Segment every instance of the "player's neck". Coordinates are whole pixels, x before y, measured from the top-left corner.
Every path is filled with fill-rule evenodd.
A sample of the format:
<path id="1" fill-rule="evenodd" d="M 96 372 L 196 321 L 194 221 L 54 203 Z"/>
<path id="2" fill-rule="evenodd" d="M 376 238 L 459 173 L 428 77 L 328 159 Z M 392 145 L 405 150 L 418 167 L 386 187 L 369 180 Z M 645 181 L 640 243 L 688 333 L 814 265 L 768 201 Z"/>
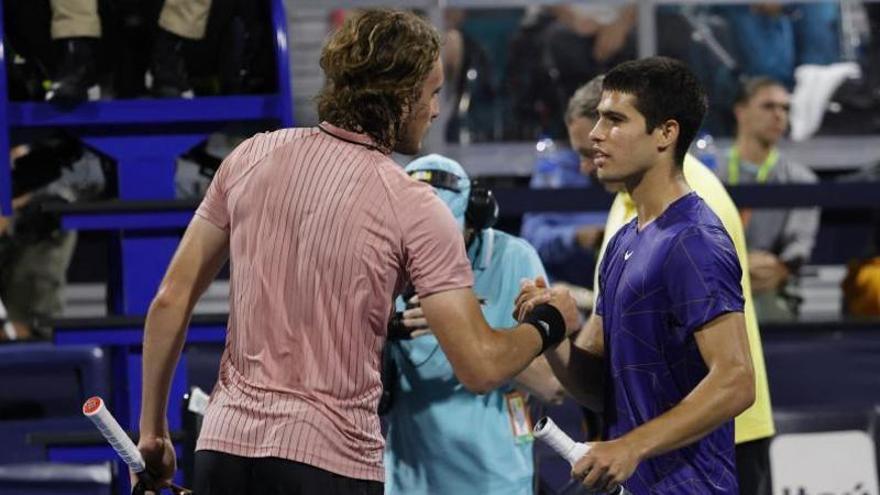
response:
<path id="1" fill-rule="evenodd" d="M 657 218 L 675 201 L 691 191 L 691 189 L 684 178 L 682 168 L 670 163 L 663 166 L 658 165 L 647 170 L 637 182 L 626 187 L 636 207 L 638 219 L 638 229 L 641 230 Z"/>
<path id="2" fill-rule="evenodd" d="M 736 146 L 741 160 L 747 161 L 754 164 L 763 164 L 776 144 L 752 137 L 739 136 L 736 141 Z"/>

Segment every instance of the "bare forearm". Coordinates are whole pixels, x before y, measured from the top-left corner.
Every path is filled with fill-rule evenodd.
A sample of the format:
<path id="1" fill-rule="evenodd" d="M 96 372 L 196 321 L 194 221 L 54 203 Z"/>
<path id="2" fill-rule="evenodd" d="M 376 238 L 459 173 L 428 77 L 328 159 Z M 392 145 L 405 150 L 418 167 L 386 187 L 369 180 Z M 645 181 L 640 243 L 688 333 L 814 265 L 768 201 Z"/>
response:
<path id="1" fill-rule="evenodd" d="M 229 236 L 228 232 L 195 215 L 187 229 L 164 277 L 156 296 L 152 302 L 146 319 L 143 350 L 142 404 L 140 430 L 142 435 L 158 436 L 167 434 L 167 404 L 170 385 L 185 339 L 187 326 L 195 303 L 214 278 L 227 259 Z"/>
<path id="2" fill-rule="evenodd" d="M 491 328 L 485 320 L 473 292 L 469 288 L 444 291 L 421 298 L 421 306 L 427 323 L 433 330 L 459 381 L 472 392 L 485 393 L 510 380 L 526 368 L 540 352 L 545 338 L 554 340 L 563 338 L 566 332 L 577 328 L 579 316 L 575 303 L 567 291 L 560 289 L 546 289 L 537 297 L 529 297 L 517 303 L 516 313 L 526 315 L 531 314 L 539 305 L 548 304 L 553 308 L 542 308 L 546 313 L 540 322 L 546 326 L 547 336 L 531 323 L 523 323 L 509 330 L 498 330 Z"/>
<path id="3" fill-rule="evenodd" d="M 651 457 L 680 448 L 695 442 L 737 415 L 750 406 L 754 399 L 754 379 L 750 369 L 731 369 L 725 372 L 710 372 L 681 403 L 662 415 L 634 430 L 623 438 L 634 444 L 642 459 Z"/>
<path id="4" fill-rule="evenodd" d="M 542 355 L 532 360 L 531 364 L 516 376 L 513 381 L 516 387 L 528 393 L 539 400 L 546 403 L 556 404 L 561 403 L 565 395 L 563 386 L 555 376 L 547 361 Z"/>
<path id="5" fill-rule="evenodd" d="M 142 435 L 162 436 L 168 433 L 167 418 L 167 408 L 170 385 L 185 341 L 186 330 L 190 316 L 190 306 L 184 302 L 170 302 L 158 298 L 152 303 L 146 319 L 143 352 L 142 406 L 140 422 L 140 430 Z"/>
<path id="6" fill-rule="evenodd" d="M 553 350 L 545 353 L 548 362 L 555 375 L 570 395 L 582 405 L 595 411 L 603 411 L 604 377 L 604 367 L 602 358 L 594 355 L 578 347 L 570 340 L 566 340 Z"/>
<path id="7" fill-rule="evenodd" d="M 491 329 L 487 332 L 483 331 L 478 345 L 473 346 L 471 355 L 466 359 L 463 368 L 473 368 L 474 379 L 472 390 L 483 393 L 496 388 L 520 373 L 533 361 L 540 351 L 542 343 L 541 339 L 536 328 L 530 324 L 521 324 L 511 330 L 499 330 Z M 458 372 L 459 367 L 452 363 Z"/>

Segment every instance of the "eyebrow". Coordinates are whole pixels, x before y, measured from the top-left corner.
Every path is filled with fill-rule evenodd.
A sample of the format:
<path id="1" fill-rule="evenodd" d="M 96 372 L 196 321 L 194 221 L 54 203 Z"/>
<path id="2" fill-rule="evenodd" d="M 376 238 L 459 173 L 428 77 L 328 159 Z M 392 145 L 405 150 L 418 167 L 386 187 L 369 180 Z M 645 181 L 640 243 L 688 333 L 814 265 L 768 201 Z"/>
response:
<path id="1" fill-rule="evenodd" d="M 626 120 L 627 118 L 625 114 L 611 110 L 598 110 L 599 117 L 611 118 L 615 118 L 619 120 Z"/>
<path id="2" fill-rule="evenodd" d="M 779 107 L 788 108 L 792 107 L 790 102 L 778 102 L 766 101 L 768 102 L 763 102 L 759 105 L 764 108 L 772 108 Z"/>

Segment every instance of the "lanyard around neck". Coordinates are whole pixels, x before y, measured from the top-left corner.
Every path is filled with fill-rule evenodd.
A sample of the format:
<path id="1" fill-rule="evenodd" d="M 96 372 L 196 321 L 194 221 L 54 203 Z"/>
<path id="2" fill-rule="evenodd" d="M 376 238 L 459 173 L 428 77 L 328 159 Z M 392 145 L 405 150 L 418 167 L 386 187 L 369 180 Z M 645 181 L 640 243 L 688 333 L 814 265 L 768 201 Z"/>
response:
<path id="1" fill-rule="evenodd" d="M 764 162 L 760 166 L 755 180 L 759 183 L 765 183 L 769 175 L 778 162 L 779 154 L 775 147 L 770 150 Z M 741 160 L 738 148 L 735 146 L 730 149 L 728 160 L 728 183 L 735 186 L 739 181 L 740 164 Z"/>

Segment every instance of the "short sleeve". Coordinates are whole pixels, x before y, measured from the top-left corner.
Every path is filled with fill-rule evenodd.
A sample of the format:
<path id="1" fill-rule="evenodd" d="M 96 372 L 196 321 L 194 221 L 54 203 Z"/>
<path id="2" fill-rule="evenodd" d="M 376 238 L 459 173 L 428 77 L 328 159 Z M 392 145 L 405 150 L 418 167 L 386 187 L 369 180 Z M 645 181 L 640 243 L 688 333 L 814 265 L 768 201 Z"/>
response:
<path id="1" fill-rule="evenodd" d="M 426 185 L 423 194 L 418 194 L 408 209 L 402 211 L 401 223 L 403 228 L 404 250 L 406 262 L 406 270 L 417 294 L 423 297 L 439 292 L 473 286 L 473 275 L 466 253 L 462 231 L 448 209 L 442 202 Z"/>
<path id="2" fill-rule="evenodd" d="M 230 222 L 230 214 L 227 200 L 228 178 L 234 169 L 242 166 L 241 161 L 246 149 L 250 147 L 253 138 L 241 143 L 225 158 L 215 174 L 206 192 L 205 196 L 197 209 L 196 214 L 221 229 L 228 230 Z"/>
<path id="3" fill-rule="evenodd" d="M 225 161 L 218 170 L 207 190 L 205 196 L 196 211 L 196 214 L 221 229 L 228 230 L 230 217 L 226 200 L 226 191 L 224 190 L 221 178 L 223 169 L 229 167 Z"/>
<path id="4" fill-rule="evenodd" d="M 732 242 L 727 234 L 719 227 L 700 226 L 687 229 L 679 234 L 667 257 L 663 267 L 664 282 L 668 292 L 672 317 L 676 326 L 683 329 L 689 333 L 693 333 L 712 320 L 726 313 L 743 311 L 744 302 L 741 284 L 742 271 Z"/>

